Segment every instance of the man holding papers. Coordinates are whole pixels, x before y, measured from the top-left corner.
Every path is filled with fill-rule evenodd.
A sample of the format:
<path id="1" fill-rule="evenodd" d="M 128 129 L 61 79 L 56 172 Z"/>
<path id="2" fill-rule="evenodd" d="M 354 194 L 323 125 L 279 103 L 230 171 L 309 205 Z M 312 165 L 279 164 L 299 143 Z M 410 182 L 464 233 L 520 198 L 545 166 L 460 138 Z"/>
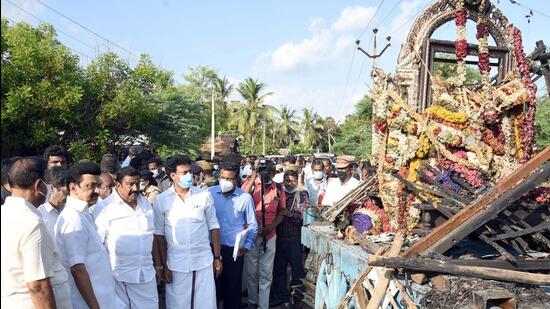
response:
<path id="1" fill-rule="evenodd" d="M 239 176 L 239 163 L 228 160 L 222 163 L 219 178 L 219 185 L 207 189 L 213 197 L 221 233 L 221 254 L 224 266 L 224 270 L 221 276 L 223 291 L 222 290 L 223 304 L 224 309 L 239 309 L 241 306 L 241 296 L 242 276 L 244 260 L 244 254 L 250 250 L 254 244 L 254 239 L 257 233 L 258 227 L 255 214 L 255 208 L 251 195 L 241 190 L 236 184 L 237 179 Z M 234 259 L 234 250 L 236 253 Z"/>

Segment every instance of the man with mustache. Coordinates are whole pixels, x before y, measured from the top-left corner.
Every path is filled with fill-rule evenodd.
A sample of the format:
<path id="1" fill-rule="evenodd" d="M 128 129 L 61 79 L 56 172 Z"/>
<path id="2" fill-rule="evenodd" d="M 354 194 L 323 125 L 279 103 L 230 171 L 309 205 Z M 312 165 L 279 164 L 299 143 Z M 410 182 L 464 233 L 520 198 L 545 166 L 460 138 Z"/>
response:
<path id="1" fill-rule="evenodd" d="M 124 167 L 117 172 L 116 187 L 112 194 L 98 205 L 99 213 L 94 213 L 95 221 L 100 239 L 106 248 L 110 258 L 113 275 L 115 279 L 117 296 L 125 303 L 125 308 L 158 308 L 157 282 L 155 278 L 155 270 L 153 266 L 152 249 L 153 241 L 154 219 L 152 206 L 145 197 L 140 194 L 139 188 L 141 179 L 138 171 L 131 167 Z"/>
<path id="2" fill-rule="evenodd" d="M 60 214 L 54 229 L 58 246 L 61 252 L 63 265 L 71 275 L 69 281 L 73 308 L 120 308 L 121 304 L 115 292 L 115 284 L 110 267 L 109 257 L 96 231 L 96 227 L 88 210 L 89 206 L 95 204 L 98 198 L 100 168 L 97 164 L 88 161 L 75 164 L 69 171 L 69 194 L 64 209 Z"/>

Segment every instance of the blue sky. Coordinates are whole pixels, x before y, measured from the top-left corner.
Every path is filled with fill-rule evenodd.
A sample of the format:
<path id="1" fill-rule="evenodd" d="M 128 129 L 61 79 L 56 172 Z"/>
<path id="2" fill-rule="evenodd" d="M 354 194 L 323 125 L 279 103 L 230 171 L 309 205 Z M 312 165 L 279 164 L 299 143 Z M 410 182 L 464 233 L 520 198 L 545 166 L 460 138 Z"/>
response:
<path id="1" fill-rule="evenodd" d="M 378 45 L 383 47 L 385 35 L 392 35 L 392 45 L 377 63 L 388 73 L 394 73 L 399 49 L 417 13 L 432 0 L 385 0 L 368 28 L 364 31 L 381 0 L 347 1 L 308 0 L 300 1 L 178 1 L 171 0 L 151 1 L 110 1 L 40 0 L 51 7 L 135 54 L 149 53 L 157 65 L 174 72 L 175 81 L 181 82 L 189 67 L 207 64 L 236 83 L 249 76 L 266 83 L 274 95 L 268 98 L 267 103 L 277 106 L 285 103 L 297 110 L 312 108 L 324 116 L 331 116 L 338 120 L 345 120 L 345 115 L 353 112 L 354 103 L 368 91 L 369 75 L 373 63 L 355 50 L 354 41 L 359 38 L 362 46 L 370 50 L 373 26 L 380 26 Z M 101 52 L 114 51 L 133 65 L 138 60 L 126 51 L 106 42 L 74 23 L 60 16 L 36 0 L 8 0 L 71 36 L 58 33 L 60 41 L 79 53 L 83 66 L 88 63 Z M 522 30 L 527 54 L 533 49 L 536 40 L 544 40 L 550 46 L 550 35 L 542 29 L 550 29 L 550 17 L 535 13 L 529 24 L 526 19 L 527 9 L 512 4 L 507 0 L 501 0 L 497 5 L 511 21 Z M 35 25 L 41 22 L 17 8 L 6 0 L 1 0 L 3 16 Z M 523 5 L 550 16 L 550 0 L 518 0 Z M 443 25 L 438 34 L 454 40 L 454 24 Z M 474 34 L 473 24 L 469 22 L 470 38 Z M 238 99 L 236 92 L 232 97 Z M 545 93 L 541 88 L 539 94 Z"/>

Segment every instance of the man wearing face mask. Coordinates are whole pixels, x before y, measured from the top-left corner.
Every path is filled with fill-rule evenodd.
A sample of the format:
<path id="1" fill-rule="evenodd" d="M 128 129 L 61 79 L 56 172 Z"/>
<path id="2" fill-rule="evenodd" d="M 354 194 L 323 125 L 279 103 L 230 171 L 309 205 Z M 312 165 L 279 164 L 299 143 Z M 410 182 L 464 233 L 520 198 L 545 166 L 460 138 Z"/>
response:
<path id="1" fill-rule="evenodd" d="M 101 172 L 99 165 L 91 162 L 81 162 L 72 166 L 70 170 L 69 191 L 65 207 L 61 213 L 55 226 L 55 233 L 58 246 L 61 252 L 63 266 L 71 273 L 69 284 L 71 288 L 71 297 L 74 308 L 119 308 L 121 304 L 115 292 L 115 284 L 110 266 L 109 257 L 99 237 L 92 217 L 89 212 L 88 207 L 96 203 L 98 197 L 99 179 Z"/>
<path id="2" fill-rule="evenodd" d="M 48 229 L 52 236 L 54 235 L 54 226 L 58 218 L 60 213 L 64 206 L 68 195 L 69 175 L 66 168 L 58 166 L 54 166 L 46 171 L 46 177 L 51 187 L 51 193 L 48 201 L 39 206 L 37 210 L 39 211 Z"/>
<path id="3" fill-rule="evenodd" d="M 353 177 L 352 178 L 355 161 L 355 156 L 344 155 L 337 158 L 336 165 L 336 171 L 339 178 L 329 178 L 328 182 L 325 196 L 322 202 L 322 205 L 334 206 L 334 204 L 344 197 L 348 193 L 359 185 L 359 181 Z"/>
<path id="4" fill-rule="evenodd" d="M 156 268 L 163 270 L 166 284 L 166 308 L 191 308 L 212 309 L 216 308 L 216 298 L 214 276 L 218 277 L 222 272 L 222 263 L 220 253 L 220 232 L 213 199 L 211 193 L 192 186 L 193 182 L 193 175 L 191 169 L 192 162 L 187 156 L 175 155 L 166 163 L 166 170 L 174 185 L 166 191 L 158 195 L 153 206 L 155 226 L 155 242 L 160 252 L 161 264 L 155 264 Z M 211 249 L 209 235 L 212 241 Z"/>
<path id="5" fill-rule="evenodd" d="M 241 295 L 242 277 L 244 261 L 244 256 L 253 246 L 258 227 L 252 198 L 250 194 L 244 192 L 236 185 L 238 177 L 239 167 L 238 162 L 228 161 L 222 162 L 219 178 L 219 185 L 208 188 L 214 199 L 218 221 L 220 225 L 221 239 L 221 254 L 224 265 L 224 269 L 221 278 L 221 291 L 223 302 L 223 308 L 228 309 L 239 309 L 241 306 Z M 234 261 L 233 254 L 237 234 L 241 232 L 248 227 L 248 230 L 243 248 L 238 249 L 237 257 Z"/>
<path id="6" fill-rule="evenodd" d="M 273 273 L 274 301 L 270 306 L 276 306 L 284 303 L 287 308 L 290 300 L 290 294 L 288 286 L 287 269 L 289 264 L 291 268 L 291 277 L 290 286 L 296 286 L 301 285 L 301 280 L 304 274 L 302 259 L 303 248 L 301 244 L 301 230 L 303 223 L 304 212 L 310 204 L 309 196 L 307 191 L 303 189 L 298 190 L 298 172 L 289 165 L 284 177 L 284 189 L 286 196 L 286 212 L 283 220 L 277 227 L 277 232 L 276 249 Z"/>
<path id="7" fill-rule="evenodd" d="M 153 173 L 153 177 L 156 180 L 158 189 L 162 192 L 166 191 L 171 185 L 172 184 L 170 178 L 164 170 L 162 161 L 157 157 L 152 157 L 147 163 L 147 169 Z"/>
<path id="8" fill-rule="evenodd" d="M 8 180 L 11 187 L 11 196 L 7 197 L 4 204 L 1 208 L 1 304 L 3 308 L 68 308 L 72 308 L 67 272 L 61 264 L 60 254 L 55 245 L 55 240 L 48 231 L 36 208 L 45 201 L 46 185 L 43 179 L 46 166 L 46 161 L 38 157 L 23 157 L 13 163 L 8 172 Z"/>
<path id="9" fill-rule="evenodd" d="M 100 204 L 102 211 L 96 216 L 95 221 L 97 228 L 97 232 L 110 257 L 111 267 L 116 285 L 116 294 L 125 304 L 125 308 L 158 308 L 157 281 L 160 282 L 161 272 L 155 272 L 152 253 L 156 255 L 157 263 L 160 264 L 159 256 L 153 250 L 154 216 L 152 206 L 145 197 L 141 195 L 139 190 L 140 180 L 140 173 L 132 167 L 124 167 L 117 172 L 116 188 L 110 196 Z M 157 273 L 157 280 L 154 279 Z"/>
<path id="10" fill-rule="evenodd" d="M 323 168 L 323 163 L 320 159 L 316 159 L 311 163 L 312 175 L 306 182 L 306 188 L 308 192 L 310 199 L 311 205 L 317 205 L 319 196 L 324 193 L 326 189 L 327 183 L 325 175 Z"/>

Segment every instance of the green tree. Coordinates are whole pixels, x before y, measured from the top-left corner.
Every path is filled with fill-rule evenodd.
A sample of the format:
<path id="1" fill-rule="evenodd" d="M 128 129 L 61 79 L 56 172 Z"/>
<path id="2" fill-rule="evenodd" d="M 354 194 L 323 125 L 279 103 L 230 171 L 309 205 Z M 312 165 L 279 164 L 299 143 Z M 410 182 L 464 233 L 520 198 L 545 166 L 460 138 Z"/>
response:
<path id="1" fill-rule="evenodd" d="M 372 101 L 367 97 L 365 97 L 356 104 L 356 109 L 354 114 L 347 116 L 345 121 L 339 126 L 335 144 L 333 145 L 334 153 L 341 156 L 343 154 L 356 156 L 357 158 L 366 159 L 370 156 L 372 143 Z"/>
<path id="2" fill-rule="evenodd" d="M 25 23 L 19 23 L 13 26 L 9 26 L 6 19 L 2 18 L 1 33 L 1 49 L 2 59 L 1 82 L 1 128 L 2 144 L 1 153 L 2 157 L 40 153 L 47 145 L 63 142 L 64 135 L 69 136 L 82 124 L 84 107 L 81 100 L 84 91 L 82 73 L 78 65 L 78 57 L 73 54 L 64 46 L 57 41 L 54 29 L 51 25 L 41 25 L 35 28 Z"/>
<path id="3" fill-rule="evenodd" d="M 264 133 L 262 132 L 269 121 L 273 121 L 273 115 L 277 110 L 273 107 L 263 103 L 266 97 L 273 94 L 272 92 L 262 93 L 267 85 L 249 77 L 238 85 L 237 90 L 244 100 L 244 103 L 240 104 L 233 104 L 232 116 L 230 122 L 231 127 L 236 128 L 239 132 L 245 136 L 250 144 L 250 148 L 254 151 L 256 150 L 255 143 L 256 139 Z"/>
<path id="4" fill-rule="evenodd" d="M 304 108 L 303 111 L 302 133 L 303 137 L 303 142 L 306 149 L 310 152 L 317 150 L 321 143 L 323 138 L 323 126 L 321 117 L 311 109 Z"/>
<path id="5" fill-rule="evenodd" d="M 550 97 L 546 96 L 538 98 L 536 114 L 535 113 L 536 134 L 535 143 L 538 148 L 542 149 L 546 147 L 550 146 Z"/>
<path id="6" fill-rule="evenodd" d="M 286 140 L 286 145 L 290 149 L 294 141 L 297 136 L 299 127 L 298 117 L 295 115 L 296 111 L 290 108 L 286 105 L 284 105 L 279 109 L 277 111 L 277 116 L 278 120 L 276 129 L 273 131 L 274 135 L 278 132 L 282 138 L 282 139 Z"/>
<path id="7" fill-rule="evenodd" d="M 214 81 L 214 88 L 216 93 L 215 100 L 215 119 L 217 131 L 224 131 L 228 129 L 228 104 L 227 99 L 233 91 L 233 86 L 226 76 L 222 78 L 217 77 Z"/>

